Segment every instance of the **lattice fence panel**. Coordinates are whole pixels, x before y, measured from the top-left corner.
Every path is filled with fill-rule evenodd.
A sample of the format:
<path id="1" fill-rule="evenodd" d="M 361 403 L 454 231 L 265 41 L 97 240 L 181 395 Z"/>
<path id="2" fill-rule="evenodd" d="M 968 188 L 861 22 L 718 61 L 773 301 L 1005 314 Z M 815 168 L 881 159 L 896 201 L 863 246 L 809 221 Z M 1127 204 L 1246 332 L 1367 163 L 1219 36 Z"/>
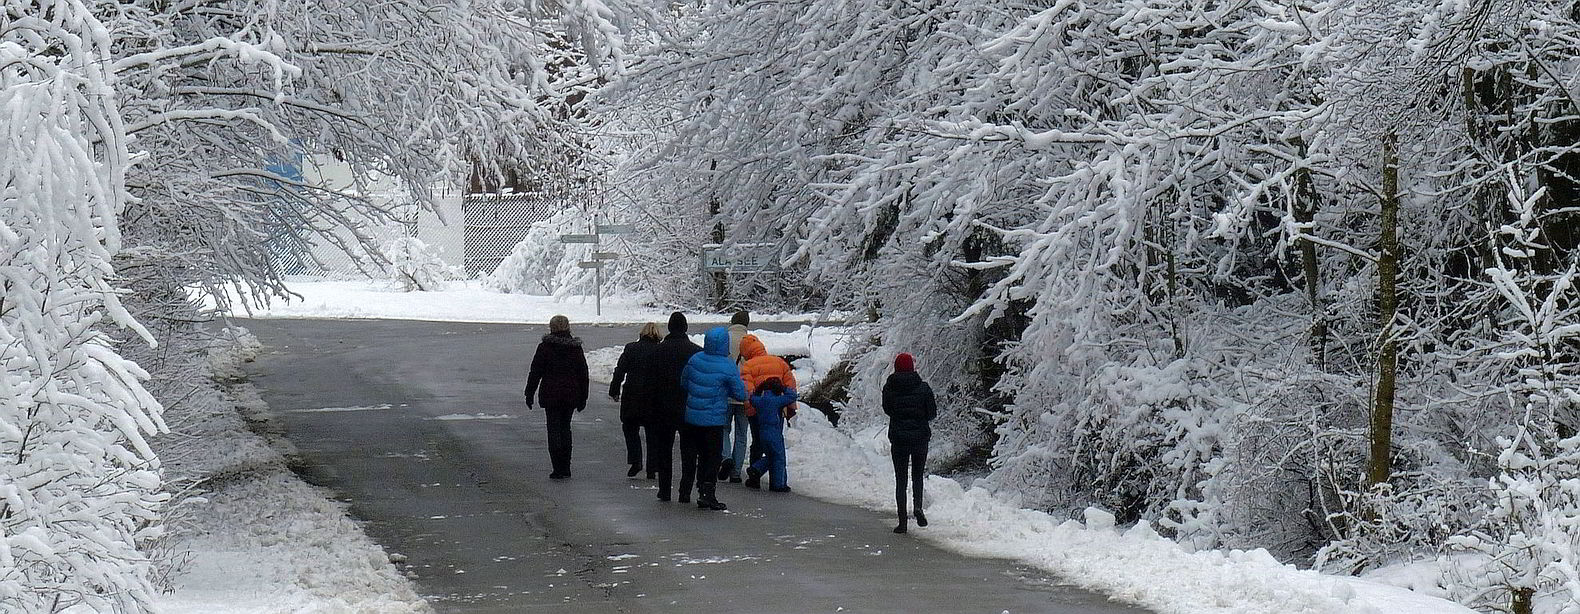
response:
<path id="1" fill-rule="evenodd" d="M 476 194 L 464 196 L 462 203 L 462 216 L 464 221 L 463 262 L 467 275 L 474 278 L 492 272 L 528 234 L 533 224 L 546 220 L 562 210 L 576 204 L 561 195 L 532 192 L 506 194 Z"/>

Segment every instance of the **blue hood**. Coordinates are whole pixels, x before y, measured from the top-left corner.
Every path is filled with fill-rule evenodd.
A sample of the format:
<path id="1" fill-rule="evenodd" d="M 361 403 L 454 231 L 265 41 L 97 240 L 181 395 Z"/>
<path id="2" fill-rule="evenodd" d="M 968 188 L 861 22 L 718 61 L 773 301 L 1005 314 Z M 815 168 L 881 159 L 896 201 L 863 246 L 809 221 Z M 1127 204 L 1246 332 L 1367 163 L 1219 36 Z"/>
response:
<path id="1" fill-rule="evenodd" d="M 705 334 L 704 345 L 704 351 L 709 354 L 718 356 L 729 357 L 730 336 L 728 329 L 724 327 L 716 327 L 711 329 Z"/>

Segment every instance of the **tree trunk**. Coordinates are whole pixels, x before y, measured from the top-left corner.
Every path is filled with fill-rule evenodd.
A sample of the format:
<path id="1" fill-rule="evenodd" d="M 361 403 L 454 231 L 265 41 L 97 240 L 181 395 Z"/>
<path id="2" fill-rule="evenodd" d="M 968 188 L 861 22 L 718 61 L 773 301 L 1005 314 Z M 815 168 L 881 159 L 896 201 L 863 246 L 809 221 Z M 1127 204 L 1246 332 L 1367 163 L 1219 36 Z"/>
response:
<path id="1" fill-rule="evenodd" d="M 727 293 L 727 272 L 718 271 L 711 274 L 715 309 L 721 313 L 729 309 Z M 725 239 L 725 232 L 722 222 L 719 218 L 721 210 L 721 205 L 716 195 L 710 190 L 708 212 L 714 223 L 711 236 L 713 243 L 721 245 Z M 709 179 L 710 183 L 717 183 L 717 160 L 710 160 L 709 165 L 710 174 Z"/>
<path id="2" fill-rule="evenodd" d="M 1533 605 L 1534 589 L 1530 588 L 1517 588 L 1513 590 L 1510 608 L 1512 614 L 1533 614 Z"/>
<path id="3" fill-rule="evenodd" d="M 1398 262 L 1397 222 L 1399 205 L 1398 170 L 1395 135 L 1389 134 L 1384 137 L 1382 156 L 1382 193 L 1380 197 L 1381 215 L 1378 266 L 1378 279 L 1380 346 L 1378 360 L 1378 379 L 1371 419 L 1370 455 L 1365 483 L 1370 487 L 1386 482 L 1391 474 L 1391 434 L 1394 410 L 1398 351 L 1395 326 L 1398 304 L 1397 290 Z"/>
<path id="4" fill-rule="evenodd" d="M 1304 288 L 1312 314 L 1312 320 L 1309 331 L 1309 341 L 1313 364 L 1320 369 L 1326 366 L 1325 348 L 1328 335 L 1325 307 L 1321 301 L 1320 292 L 1320 272 L 1317 245 L 1310 240 L 1302 240 L 1299 244 L 1301 257 Z M 1293 214 L 1297 222 L 1308 228 L 1307 233 L 1315 232 L 1312 225 L 1319 202 L 1319 198 L 1310 169 L 1303 168 L 1296 170 Z M 1296 139 L 1295 144 L 1302 159 L 1308 154 L 1303 140 Z"/>

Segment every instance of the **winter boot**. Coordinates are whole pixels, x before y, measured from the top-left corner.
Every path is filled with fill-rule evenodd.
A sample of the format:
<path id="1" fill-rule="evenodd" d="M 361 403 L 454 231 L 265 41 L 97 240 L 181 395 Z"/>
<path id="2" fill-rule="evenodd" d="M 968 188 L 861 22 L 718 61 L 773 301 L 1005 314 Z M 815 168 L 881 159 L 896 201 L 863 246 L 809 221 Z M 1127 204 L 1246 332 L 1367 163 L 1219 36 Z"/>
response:
<path id="1" fill-rule="evenodd" d="M 717 481 L 722 482 L 730 480 L 734 467 L 732 458 L 726 458 L 721 461 L 721 465 L 717 477 Z M 739 481 L 738 476 L 735 481 Z"/>
<path id="2" fill-rule="evenodd" d="M 716 511 L 723 511 L 728 509 L 726 504 L 723 503 L 712 497 L 701 498 L 700 496 L 697 504 L 699 509 L 702 509 Z"/>
<path id="3" fill-rule="evenodd" d="M 915 519 L 916 523 L 919 527 L 927 527 L 928 523 L 927 519 L 925 515 L 921 509 L 917 509 L 914 514 Z"/>
<path id="4" fill-rule="evenodd" d="M 761 489 L 761 479 L 763 472 L 753 467 L 748 467 L 747 472 L 748 476 L 743 484 L 747 487 L 754 489 Z"/>
<path id="5" fill-rule="evenodd" d="M 635 463 L 630 466 L 627 474 L 628 478 L 631 478 L 637 476 L 637 474 L 641 472 L 642 468 L 641 463 Z"/>
<path id="6" fill-rule="evenodd" d="M 779 493 L 785 493 L 792 492 L 792 488 L 786 484 L 785 486 L 771 487 L 768 489 L 772 492 Z"/>

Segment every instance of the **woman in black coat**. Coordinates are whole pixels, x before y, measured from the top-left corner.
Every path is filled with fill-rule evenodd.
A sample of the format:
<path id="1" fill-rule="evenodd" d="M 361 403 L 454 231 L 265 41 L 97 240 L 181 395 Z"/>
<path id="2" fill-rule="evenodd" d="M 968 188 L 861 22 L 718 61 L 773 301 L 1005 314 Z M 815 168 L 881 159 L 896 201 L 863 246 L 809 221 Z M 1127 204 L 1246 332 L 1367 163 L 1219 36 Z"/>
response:
<path id="1" fill-rule="evenodd" d="M 549 332 L 538 345 L 531 363 L 525 390 L 526 404 L 531 410 L 535 393 L 545 412 L 547 424 L 548 444 L 552 467 L 551 479 L 562 479 L 570 477 L 570 463 L 572 444 L 570 425 L 572 413 L 585 409 L 588 397 L 589 382 L 587 365 L 581 340 L 571 335 L 569 321 L 564 315 L 555 315 L 549 322 Z"/>
<path id="2" fill-rule="evenodd" d="M 640 329 L 638 341 L 627 344 L 619 358 L 610 383 L 609 396 L 620 403 L 620 418 L 627 451 L 628 477 L 635 477 L 643 469 L 643 462 L 641 430 L 646 424 L 646 416 L 655 412 L 657 363 L 655 359 L 660 339 L 659 327 L 655 322 L 649 322 Z M 647 477 L 652 480 L 656 475 L 657 463 L 649 459 Z M 653 427 L 648 426 L 648 436 L 650 452 L 654 442 Z"/>
<path id="3" fill-rule="evenodd" d="M 896 483 L 896 498 L 899 523 L 894 529 L 894 533 L 907 533 L 908 523 L 906 490 L 908 472 L 913 493 L 914 515 L 918 526 L 925 527 L 928 523 L 923 511 L 923 483 L 927 451 L 931 433 L 929 423 L 937 414 L 934 392 L 915 371 L 913 357 L 907 353 L 901 353 L 895 358 L 894 371 L 883 385 L 882 396 L 883 411 L 890 417 L 889 436 Z"/>

